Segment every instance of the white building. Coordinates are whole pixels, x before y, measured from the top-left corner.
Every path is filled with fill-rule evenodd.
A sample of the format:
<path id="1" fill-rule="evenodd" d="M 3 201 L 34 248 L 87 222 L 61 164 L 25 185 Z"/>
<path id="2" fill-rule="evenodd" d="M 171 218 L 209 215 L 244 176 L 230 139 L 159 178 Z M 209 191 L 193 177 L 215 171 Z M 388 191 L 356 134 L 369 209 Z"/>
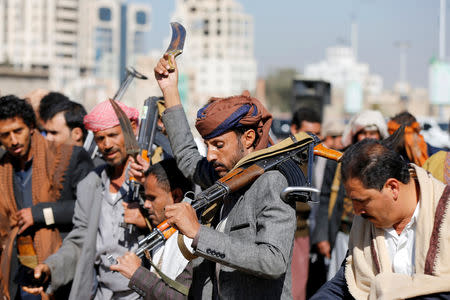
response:
<path id="1" fill-rule="evenodd" d="M 96 78 L 113 80 L 117 87 L 125 73 L 125 68 L 134 65 L 136 57 L 145 53 L 145 36 L 150 30 L 150 18 L 151 8 L 149 5 L 141 3 L 130 3 L 120 0 L 98 0 L 96 1 L 91 1 L 91 10 L 94 14 L 91 18 L 92 21 L 91 26 L 93 34 L 93 43 L 92 48 L 95 52 L 93 56 L 95 68 L 95 74 Z"/>
<path id="2" fill-rule="evenodd" d="M 13 74 L 18 87 L 0 85 L 1 93 L 17 93 L 20 97 L 30 91 L 19 91 L 24 86 L 35 88 L 33 80 L 39 78 L 40 87 L 65 92 L 75 99 L 83 100 L 86 88 L 90 94 L 101 85 L 104 95 L 106 87 L 108 95 L 118 87 L 121 74 L 126 66 L 134 64 L 135 56 L 145 52 L 144 35 L 150 31 L 150 5 L 138 3 L 130 3 L 120 0 L 0 0 L 0 72 L 3 79 Z M 43 77 L 47 78 L 47 85 L 42 86 Z"/>
<path id="3" fill-rule="evenodd" d="M 383 89 L 383 79 L 378 75 L 370 74 L 369 65 L 365 63 L 360 63 L 356 60 L 353 48 L 342 46 L 334 46 L 326 49 L 326 55 L 325 60 L 312 64 L 306 66 L 304 72 L 305 77 L 309 78 L 320 79 L 330 82 L 332 84 L 332 88 L 336 88 L 344 90 L 347 89 L 348 85 L 356 82 L 360 84 L 364 92 L 372 95 L 381 93 Z"/>
<path id="4" fill-rule="evenodd" d="M 187 35 L 181 62 L 182 69 L 187 74 L 189 90 L 194 90 L 196 95 L 188 94 L 188 100 L 195 110 L 201 105 L 205 104 L 210 96 L 227 96 L 239 94 L 244 90 L 254 91 L 256 87 L 257 73 L 257 65 L 254 56 L 254 41 L 253 18 L 244 12 L 241 4 L 234 0 L 203 1 L 199 0 L 177 0 L 172 20 L 179 22 L 186 27 Z"/>
<path id="5" fill-rule="evenodd" d="M 25 73 L 34 72 L 48 72 L 51 87 L 59 88 L 72 78 L 78 75 L 82 66 L 79 59 L 79 46 L 78 39 L 80 32 L 79 23 L 80 5 L 87 0 L 42 0 L 38 1 L 20 0 L 2 0 L 0 4 L 0 63 L 7 66 L 11 66 L 16 72 L 21 71 Z"/>

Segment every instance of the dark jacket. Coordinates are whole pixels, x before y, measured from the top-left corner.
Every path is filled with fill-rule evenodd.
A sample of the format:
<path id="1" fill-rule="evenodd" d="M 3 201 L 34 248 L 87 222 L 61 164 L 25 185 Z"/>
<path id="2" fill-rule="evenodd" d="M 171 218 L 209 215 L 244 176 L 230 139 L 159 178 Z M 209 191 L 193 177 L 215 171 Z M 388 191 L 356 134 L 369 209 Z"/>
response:
<path id="1" fill-rule="evenodd" d="M 62 239 L 70 232 L 73 226 L 72 221 L 76 196 L 76 189 L 77 185 L 94 167 L 89 155 L 82 147 L 75 146 L 74 145 L 68 168 L 64 177 L 63 187 L 59 199 L 55 202 L 42 203 L 32 206 L 32 212 L 34 224 L 38 226 L 45 226 L 45 221 L 43 213 L 43 208 L 51 207 L 54 215 L 56 227 L 59 229 Z"/>
<path id="2" fill-rule="evenodd" d="M 48 208 L 52 208 L 55 225 L 51 225 L 55 227 L 59 230 L 62 240 L 72 228 L 72 220 L 76 198 L 76 186 L 93 168 L 93 164 L 87 152 L 81 147 L 74 146 L 68 167 L 64 175 L 63 187 L 62 188 L 59 199 L 55 202 L 41 202 L 31 207 L 32 214 L 34 223 L 32 228 L 41 228 L 47 226 L 44 218 L 43 209 Z M 9 289 L 11 299 L 14 299 L 17 291 L 17 285 L 14 279 L 15 276 L 19 267 L 16 247 L 13 247 L 11 258 Z M 20 188 L 16 182 L 14 182 L 14 191 Z M 61 290 L 63 293 L 67 291 Z"/>
<path id="3" fill-rule="evenodd" d="M 321 241 L 329 241 L 331 248 L 333 248 L 341 223 L 341 218 L 343 211 L 343 202 L 345 195 L 345 190 L 342 181 L 339 185 L 336 201 L 329 217 L 329 211 L 330 199 L 333 182 L 336 172 L 337 166 L 337 162 L 328 159 L 326 166 L 320 196 L 320 201 L 319 208 L 316 219 L 316 225 L 312 237 L 311 244 L 314 245 Z"/>
<path id="4" fill-rule="evenodd" d="M 315 294 L 313 296 L 310 300 L 332 300 L 341 299 L 350 300 L 355 298 L 350 294 L 348 289 L 347 284 L 345 277 L 345 267 L 343 264 L 334 277 L 322 286 L 319 291 Z M 450 299 L 450 292 L 445 292 L 429 295 L 427 295 L 411 298 L 408 299 L 423 300 L 437 300 Z"/>

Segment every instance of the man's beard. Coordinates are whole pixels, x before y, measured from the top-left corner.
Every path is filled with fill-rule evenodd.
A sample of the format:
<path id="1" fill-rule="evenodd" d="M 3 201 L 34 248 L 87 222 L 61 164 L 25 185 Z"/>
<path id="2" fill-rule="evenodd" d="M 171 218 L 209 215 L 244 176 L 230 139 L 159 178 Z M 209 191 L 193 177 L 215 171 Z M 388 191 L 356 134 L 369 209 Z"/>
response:
<path id="1" fill-rule="evenodd" d="M 222 163 L 217 161 L 213 163 L 213 167 L 215 168 L 220 167 L 224 169 L 226 169 L 226 173 L 227 173 L 244 157 L 245 151 L 240 139 L 238 139 L 238 148 L 237 150 L 231 158 L 230 161 L 230 168 L 226 166 Z"/>
<path id="2" fill-rule="evenodd" d="M 244 147 L 239 137 L 238 140 L 238 151 L 236 151 L 231 160 L 232 164 L 232 168 L 245 156 L 245 152 Z M 228 171 L 230 171 L 229 169 Z"/>

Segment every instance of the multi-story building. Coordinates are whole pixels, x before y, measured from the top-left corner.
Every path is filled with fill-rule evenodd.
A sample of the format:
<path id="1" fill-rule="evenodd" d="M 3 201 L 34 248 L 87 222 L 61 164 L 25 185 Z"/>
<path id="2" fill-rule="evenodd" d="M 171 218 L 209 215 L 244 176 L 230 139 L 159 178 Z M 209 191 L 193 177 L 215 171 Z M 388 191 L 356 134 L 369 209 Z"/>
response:
<path id="1" fill-rule="evenodd" d="M 142 3 L 128 3 L 125 1 L 117 0 L 113 1 L 109 0 L 98 0 L 91 3 L 91 7 L 95 14 L 92 25 L 92 32 L 94 32 L 93 43 L 93 48 L 95 51 L 95 74 L 98 78 L 115 80 L 118 84 L 124 77 L 126 67 L 134 64 L 137 55 L 145 54 L 146 50 L 145 39 L 145 34 L 150 31 L 150 6 Z"/>
<path id="2" fill-rule="evenodd" d="M 2 0 L 0 4 L 0 63 L 4 66 L 4 71 L 8 72 L 8 68 L 25 74 L 38 73 L 47 75 L 51 86 L 57 89 L 62 87 L 65 82 L 78 75 L 82 66 L 79 61 L 78 45 L 79 27 L 79 4 L 87 0 L 42 0 L 38 1 L 16 0 Z"/>
<path id="3" fill-rule="evenodd" d="M 22 96 L 27 92 L 23 87 L 35 88 L 34 83 L 39 82 L 39 87 L 66 92 L 71 96 L 82 101 L 86 90 L 90 93 L 99 87 L 106 87 L 108 95 L 117 88 L 126 66 L 133 64 L 136 55 L 144 53 L 145 49 L 144 35 L 150 30 L 150 6 L 142 3 L 130 3 L 122 0 L 0 0 L 0 75 L 8 85 L 0 85 L 1 93 L 15 93 Z M 14 77 L 12 86 L 9 77 Z"/>
<path id="4" fill-rule="evenodd" d="M 179 22 L 185 26 L 187 31 L 187 37 L 181 61 L 186 77 L 186 87 L 188 91 L 194 91 L 194 95 L 186 92 L 190 107 L 194 110 L 204 103 L 212 96 L 228 96 L 242 93 L 243 89 L 255 92 L 257 76 L 257 66 L 254 54 L 254 43 L 253 18 L 244 12 L 241 4 L 234 0 L 203 1 L 199 0 L 177 0 L 172 20 Z"/>

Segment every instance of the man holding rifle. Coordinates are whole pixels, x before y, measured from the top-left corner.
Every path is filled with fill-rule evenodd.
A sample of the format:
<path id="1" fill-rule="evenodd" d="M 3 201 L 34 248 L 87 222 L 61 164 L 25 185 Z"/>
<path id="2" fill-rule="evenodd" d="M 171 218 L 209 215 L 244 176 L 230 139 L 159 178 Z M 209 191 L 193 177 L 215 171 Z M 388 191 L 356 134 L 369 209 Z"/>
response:
<path id="1" fill-rule="evenodd" d="M 216 211 L 212 224 L 216 229 L 199 224 L 196 213 L 188 203 L 179 203 L 167 206 L 165 215 L 171 225 L 175 226 L 186 236 L 193 239 L 195 254 L 206 259 L 200 262 L 194 270 L 193 285 L 190 292 L 195 299 L 203 298 L 276 299 L 291 299 L 291 273 L 290 268 L 293 240 L 296 224 L 295 209 L 280 199 L 280 192 L 288 185 L 285 178 L 279 171 L 270 171 L 263 174 L 255 181 L 244 189 L 225 198 L 222 207 Z M 178 70 L 173 56 L 165 55 L 154 69 L 156 78 L 165 98 L 166 110 L 162 116 L 178 166 L 185 176 L 204 188 L 209 186 L 232 169 L 239 160 L 251 152 L 269 147 L 269 131 L 272 120 L 271 116 L 258 100 L 245 95 L 221 99 L 214 98 L 198 112 L 196 127 L 208 146 L 207 158 L 202 157 L 197 150 L 181 105 L 178 90 Z M 169 58 L 171 64 L 174 68 L 169 67 Z"/>
<path id="2" fill-rule="evenodd" d="M 92 130 L 99 150 L 108 164 L 99 167 L 89 174 L 78 186 L 78 199 L 76 203 L 73 221 L 74 227 L 67 237 L 58 251 L 35 268 L 35 277 L 46 276 L 52 278 L 47 292 L 53 291 L 73 280 L 72 289 L 69 299 L 137 299 L 141 297 L 127 286 L 129 281 L 119 273 L 113 272 L 109 269 L 111 264 L 107 258 L 109 254 L 119 256 L 136 249 L 139 232 L 135 229 L 132 233 L 126 228 L 121 227 L 120 223 L 124 221 L 124 208 L 123 202 L 129 201 L 133 195 L 129 188 L 130 183 L 127 177 L 127 165 L 131 159 L 126 150 L 123 133 L 119 124 L 119 119 L 108 100 L 98 104 L 84 119 L 84 123 L 87 129 Z M 117 103 L 130 120 L 133 129 L 137 129 L 138 111 L 121 103 Z M 35 293 L 41 291 L 43 287 L 25 289 L 29 292 Z M 143 219 L 133 223 L 145 223 Z"/>
<path id="3" fill-rule="evenodd" d="M 150 253 L 153 264 L 150 270 L 141 265 L 141 259 L 134 253 L 127 252 L 124 256 L 117 258 L 118 264 L 111 266 L 111 270 L 118 271 L 130 280 L 129 287 L 144 297 L 144 299 L 186 299 L 192 279 L 192 266 L 179 249 L 178 242 L 178 232 L 175 232 L 166 242 L 158 245 Z M 181 202 L 184 196 L 187 192 L 192 190 L 192 184 L 183 175 L 177 167 L 175 160 L 171 158 L 162 161 L 152 166 L 145 172 L 144 184 L 144 207 L 148 212 L 148 216 L 152 226 L 155 227 L 165 220 L 164 210 L 167 205 Z M 160 278 L 160 272 L 167 276 L 170 280 Z"/>

